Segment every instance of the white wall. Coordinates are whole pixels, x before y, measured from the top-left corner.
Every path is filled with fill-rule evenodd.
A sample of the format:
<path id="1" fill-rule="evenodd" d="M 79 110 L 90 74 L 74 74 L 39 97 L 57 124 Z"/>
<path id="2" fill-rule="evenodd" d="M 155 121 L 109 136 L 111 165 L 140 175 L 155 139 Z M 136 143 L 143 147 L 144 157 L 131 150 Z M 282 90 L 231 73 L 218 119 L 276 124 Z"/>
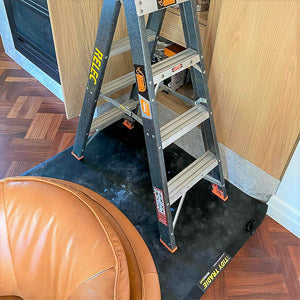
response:
<path id="1" fill-rule="evenodd" d="M 268 215 L 286 228 L 300 238 L 300 142 L 298 145 L 291 160 L 289 165 L 277 192 L 276 195 L 272 196 L 268 204 Z"/>

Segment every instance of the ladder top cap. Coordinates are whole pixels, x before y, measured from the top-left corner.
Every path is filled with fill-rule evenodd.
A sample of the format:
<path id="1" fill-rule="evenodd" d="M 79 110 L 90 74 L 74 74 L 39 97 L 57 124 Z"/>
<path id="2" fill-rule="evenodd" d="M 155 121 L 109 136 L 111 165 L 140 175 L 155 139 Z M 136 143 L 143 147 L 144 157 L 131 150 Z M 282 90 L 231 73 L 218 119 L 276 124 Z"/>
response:
<path id="1" fill-rule="evenodd" d="M 142 16 L 159 10 L 162 9 L 164 9 L 171 6 L 185 2 L 190 0 L 135 0 L 136 7 L 137 13 L 138 16 Z"/>

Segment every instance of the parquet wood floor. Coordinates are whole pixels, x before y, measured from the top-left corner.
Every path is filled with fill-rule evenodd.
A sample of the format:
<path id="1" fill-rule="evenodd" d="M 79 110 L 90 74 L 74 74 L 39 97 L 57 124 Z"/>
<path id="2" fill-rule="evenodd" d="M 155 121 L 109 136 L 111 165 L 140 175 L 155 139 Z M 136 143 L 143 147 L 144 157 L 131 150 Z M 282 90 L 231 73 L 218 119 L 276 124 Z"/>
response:
<path id="1" fill-rule="evenodd" d="M 4 54 L 0 38 L 0 178 L 7 176 L 16 176 L 58 153 L 73 144 L 78 119 L 66 120 L 63 103 L 52 94 L 31 76 Z M 300 240 L 267 216 L 262 225 L 243 247 L 225 270 L 207 291 L 203 299 L 285 299 L 300 300 Z"/>
<path id="2" fill-rule="evenodd" d="M 23 70 L 4 53 L 0 44 L 0 151 L 0 178 L 18 175 L 40 163 L 73 144 L 77 125 L 78 119 L 67 120 L 65 115 L 64 104 L 29 74 Z"/>

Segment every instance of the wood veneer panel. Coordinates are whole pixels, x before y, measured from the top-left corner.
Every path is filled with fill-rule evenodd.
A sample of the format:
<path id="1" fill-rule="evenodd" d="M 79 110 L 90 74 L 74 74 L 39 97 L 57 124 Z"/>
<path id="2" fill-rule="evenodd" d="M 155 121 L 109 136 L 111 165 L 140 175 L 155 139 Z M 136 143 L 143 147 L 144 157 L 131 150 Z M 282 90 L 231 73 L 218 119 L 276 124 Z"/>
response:
<path id="1" fill-rule="evenodd" d="M 172 10 L 167 10 L 162 28 L 161 32 L 161 36 L 176 43 L 180 45 L 185 46 L 185 41 L 182 27 L 181 18 L 180 14 L 178 9 L 174 9 Z M 203 44 L 205 46 L 206 35 L 207 27 L 204 21 L 206 16 L 207 16 L 207 12 L 201 14 L 201 19 L 198 20 L 203 22 L 199 23 L 200 33 Z"/>
<path id="2" fill-rule="evenodd" d="M 300 95 L 299 90 L 300 84 L 299 67 L 300 59 L 299 36 L 300 3 L 296 0 L 254 0 L 250 1 L 242 0 L 229 1 L 223 0 L 221 8 L 220 17 L 215 41 L 209 80 L 218 137 L 222 143 L 276 178 L 280 179 L 296 142 L 300 129 Z"/>
<path id="3" fill-rule="evenodd" d="M 218 27 L 220 14 L 221 10 L 222 0 L 210 0 L 210 5 L 207 24 L 208 22 L 207 31 L 207 37 L 205 43 L 205 61 L 206 71 L 209 77 L 209 75 L 210 67 L 213 53 L 215 40 Z"/>
<path id="4" fill-rule="evenodd" d="M 69 118 L 76 116 L 80 113 L 88 77 L 90 62 L 94 45 L 102 4 L 102 0 L 87 0 L 83 1 L 73 0 L 48 0 L 48 4 L 55 46 L 64 95 L 66 111 Z M 105 82 L 109 81 L 129 72 L 132 68 L 131 59 L 131 54 L 129 52 L 110 59 L 106 73 Z M 122 10 L 116 31 L 115 39 L 121 39 L 127 35 L 126 23 L 123 10 Z"/>

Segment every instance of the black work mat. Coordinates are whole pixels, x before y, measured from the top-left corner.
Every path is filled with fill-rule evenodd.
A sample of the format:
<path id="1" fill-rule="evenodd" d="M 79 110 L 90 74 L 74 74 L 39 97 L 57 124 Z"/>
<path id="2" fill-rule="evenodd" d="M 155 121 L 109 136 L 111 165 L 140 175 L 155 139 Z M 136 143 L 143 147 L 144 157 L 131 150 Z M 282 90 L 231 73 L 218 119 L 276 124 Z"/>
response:
<path id="1" fill-rule="evenodd" d="M 243 193 L 234 186 L 227 182 L 228 201 L 224 202 L 211 193 L 211 184 L 203 180 L 190 190 L 187 194 L 175 231 L 178 249 L 173 255 L 165 249 L 159 241 L 155 204 L 152 189 L 142 128 L 138 125 L 131 131 L 124 127 L 119 123 L 108 128 L 94 137 L 89 144 L 83 161 L 77 161 L 71 154 L 70 148 L 47 161 L 28 171 L 23 175 L 51 177 L 66 180 L 80 184 L 98 193 L 116 205 L 129 219 L 137 229 L 150 249 L 158 271 L 162 293 L 162 299 L 198 299 L 204 292 L 196 285 L 223 253 L 233 257 L 251 235 L 246 229 L 248 223 L 252 221 L 258 227 L 266 214 L 267 206 Z M 194 159 L 175 145 L 171 145 L 165 152 L 166 165 L 168 177 L 172 177 L 194 160 Z"/>

